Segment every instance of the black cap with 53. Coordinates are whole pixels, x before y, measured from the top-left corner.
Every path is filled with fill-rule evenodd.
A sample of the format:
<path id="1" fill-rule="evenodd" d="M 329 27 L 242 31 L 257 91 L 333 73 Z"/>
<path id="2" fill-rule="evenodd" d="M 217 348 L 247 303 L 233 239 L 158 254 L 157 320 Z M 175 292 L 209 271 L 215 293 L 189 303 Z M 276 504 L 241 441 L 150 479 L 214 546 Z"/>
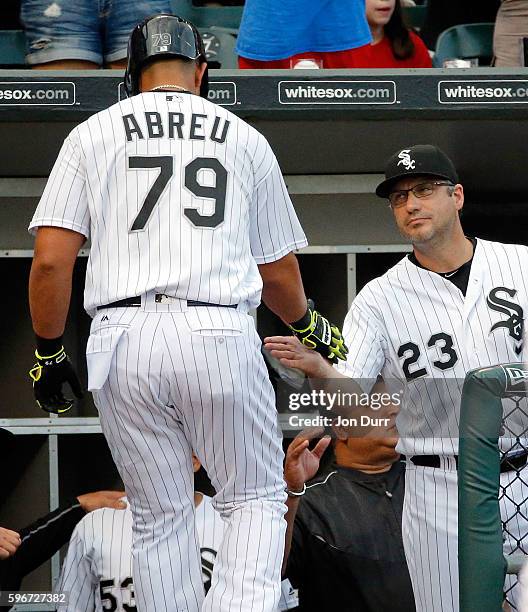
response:
<path id="1" fill-rule="evenodd" d="M 454 184 L 458 183 L 459 179 L 455 168 L 452 162 L 446 154 L 436 146 L 430 145 L 413 145 L 413 146 L 402 149 L 393 154 L 386 164 L 385 171 L 385 180 L 376 187 L 376 195 L 382 198 L 387 198 L 396 182 L 405 177 L 416 175 L 425 175 L 439 177 L 446 179 Z"/>

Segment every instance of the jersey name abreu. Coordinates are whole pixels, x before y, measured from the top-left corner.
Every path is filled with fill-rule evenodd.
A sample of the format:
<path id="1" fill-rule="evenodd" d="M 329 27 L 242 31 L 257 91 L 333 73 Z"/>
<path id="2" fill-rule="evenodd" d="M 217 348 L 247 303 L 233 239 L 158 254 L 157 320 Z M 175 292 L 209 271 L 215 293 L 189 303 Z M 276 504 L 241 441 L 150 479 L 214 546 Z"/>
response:
<path id="1" fill-rule="evenodd" d="M 85 287 L 85 308 L 92 316 L 98 306 L 151 292 L 216 304 L 246 303 L 249 309 L 259 304 L 262 282 L 257 265 L 272 262 L 307 244 L 285 185 L 277 160 L 265 138 L 251 126 L 225 108 L 192 94 L 166 91 L 143 93 L 120 102 L 94 115 L 76 127 L 65 140 L 29 228 L 33 232 L 40 226 L 56 226 L 79 232 L 91 240 Z"/>
<path id="2" fill-rule="evenodd" d="M 211 116 L 201 113 L 192 113 L 188 116 L 181 112 L 169 111 L 163 115 L 156 111 L 144 111 L 138 118 L 133 114 L 122 115 L 123 125 L 126 135 L 127 141 L 132 141 L 134 137 L 141 139 L 148 138 L 153 139 L 158 138 L 198 140 L 197 141 L 209 139 L 220 144 L 225 142 L 231 122 L 226 118 L 222 118 L 216 115 Z"/>

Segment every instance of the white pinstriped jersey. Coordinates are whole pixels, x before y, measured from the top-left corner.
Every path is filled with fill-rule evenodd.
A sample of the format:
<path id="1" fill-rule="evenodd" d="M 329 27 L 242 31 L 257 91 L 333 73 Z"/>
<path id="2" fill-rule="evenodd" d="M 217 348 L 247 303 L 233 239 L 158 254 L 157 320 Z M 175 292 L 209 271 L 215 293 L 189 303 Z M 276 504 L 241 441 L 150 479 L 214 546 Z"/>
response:
<path id="1" fill-rule="evenodd" d="M 404 455 L 424 454 L 457 455 L 461 390 L 465 374 L 472 369 L 500 363 L 526 361 L 528 353 L 524 335 L 524 317 L 528 309 L 528 248 L 520 245 L 509 245 L 478 239 L 465 297 L 454 284 L 440 275 L 416 266 L 406 256 L 382 276 L 368 283 L 356 297 L 345 319 L 343 333 L 350 350 L 347 362 L 338 364 L 339 371 L 357 380 L 367 392 L 379 373 L 387 381 L 396 381 L 405 392 L 402 408 L 397 418 L 397 425 L 401 437 L 398 448 Z"/>
<path id="2" fill-rule="evenodd" d="M 85 290 L 85 308 L 91 315 L 99 305 L 154 291 L 181 298 L 220 304 L 248 302 L 250 307 L 258 306 L 262 282 L 256 265 L 274 261 L 307 244 L 287 191 L 276 159 L 266 139 L 256 130 L 224 108 L 192 94 L 173 92 L 147 92 L 120 102 L 94 115 L 74 129 L 65 140 L 29 228 L 33 232 L 38 226 L 55 226 L 71 229 L 91 239 Z"/>
<path id="3" fill-rule="evenodd" d="M 69 593 L 68 603 L 58 607 L 58 612 L 103 612 L 109 610 L 116 612 L 136 612 L 132 576 L 132 515 L 129 504 L 124 511 L 104 508 L 88 513 L 78 524 L 72 535 L 57 587 L 56 591 Z M 200 549 L 203 582 L 206 592 L 209 587 L 216 554 L 224 533 L 224 522 L 218 513 L 213 508 L 211 498 L 204 495 L 201 502 L 196 509 L 196 527 Z M 291 585 L 288 580 L 284 580 L 278 610 L 290 609 L 298 605 L 297 594 L 290 594 Z"/>

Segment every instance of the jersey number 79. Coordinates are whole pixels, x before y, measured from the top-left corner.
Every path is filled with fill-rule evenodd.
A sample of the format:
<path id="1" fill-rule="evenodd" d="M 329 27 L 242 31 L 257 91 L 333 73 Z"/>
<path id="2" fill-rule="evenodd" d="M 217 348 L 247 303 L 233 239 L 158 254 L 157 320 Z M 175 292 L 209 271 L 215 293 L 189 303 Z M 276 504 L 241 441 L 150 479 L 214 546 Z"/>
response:
<path id="1" fill-rule="evenodd" d="M 223 222 L 225 213 L 225 207 L 228 172 L 217 158 L 198 157 L 184 167 L 184 185 L 195 196 L 199 198 L 211 199 L 215 201 L 213 215 L 202 215 L 194 208 L 184 208 L 183 213 L 195 226 L 202 227 L 215 228 Z M 160 171 L 147 194 L 143 204 L 131 227 L 130 232 L 140 231 L 144 229 L 160 197 L 174 173 L 174 160 L 172 156 L 130 156 L 128 160 L 128 166 L 130 170 L 159 168 Z M 203 170 L 211 170 L 215 176 L 215 186 L 210 186 L 203 185 L 198 182 L 198 173 Z"/>

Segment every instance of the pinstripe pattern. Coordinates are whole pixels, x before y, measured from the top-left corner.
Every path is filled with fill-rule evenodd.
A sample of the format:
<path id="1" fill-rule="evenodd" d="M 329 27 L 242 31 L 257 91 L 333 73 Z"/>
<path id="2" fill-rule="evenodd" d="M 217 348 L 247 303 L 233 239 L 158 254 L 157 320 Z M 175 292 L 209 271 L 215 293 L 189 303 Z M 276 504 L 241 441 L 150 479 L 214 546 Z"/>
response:
<path id="1" fill-rule="evenodd" d="M 271 262 L 307 244 L 286 189 L 275 155 L 262 135 L 226 109 L 194 95 L 154 92 L 135 96 L 96 114 L 75 128 L 65 140 L 30 225 L 30 232 L 43 225 L 68 228 L 91 238 L 92 247 L 88 261 L 84 308 L 92 315 L 98 305 L 155 290 L 182 298 L 222 304 L 248 302 L 251 307 L 258 305 L 262 283 L 256 264 Z M 196 197 L 185 185 L 183 168 L 198 158 L 218 159 L 228 172 L 224 221 L 216 228 L 196 227 L 182 212 L 191 208 L 205 216 L 214 214 L 215 199 Z M 130 156 L 156 157 L 173 156 L 175 170 L 153 209 L 143 231 L 129 231 L 159 173 L 159 168 L 131 170 L 128 165 Z M 147 117 L 153 117 L 155 112 L 163 125 L 163 137 L 149 136 Z M 214 186 L 217 179 L 210 170 L 201 170 L 196 178 L 201 185 Z M 124 117 L 134 117 L 140 132 L 127 135 Z M 195 130 L 195 139 L 190 138 L 192 115 L 202 117 L 203 128 Z M 181 129 L 171 128 L 171 117 L 182 122 Z M 225 142 L 219 142 L 225 133 Z"/>
<path id="2" fill-rule="evenodd" d="M 96 510 L 86 515 L 77 526 L 72 535 L 55 592 L 67 592 L 69 596 L 68 603 L 58 607 L 58 612 L 103 612 L 111 607 L 116 612 L 136 612 L 132 578 L 132 515 L 129 506 L 124 511 L 107 508 Z M 204 495 L 196 509 L 196 529 L 200 546 L 202 576 L 205 588 L 209 588 L 216 555 L 224 533 L 224 522 L 213 508 L 210 497 Z M 299 604 L 296 597 L 288 596 L 291 585 L 287 579 L 282 583 L 282 592 L 278 610 L 287 610 Z"/>
<path id="3" fill-rule="evenodd" d="M 56 590 L 69 593 L 68 603 L 58 607 L 58 612 L 102 612 L 111 604 L 108 595 L 115 599 L 116 611 L 124 612 L 123 604 L 129 606 L 134 604 L 132 585 L 123 587 L 132 575 L 131 549 L 132 543 L 132 516 L 130 510 L 118 510 L 103 508 L 89 513 L 82 519 L 73 532 Z"/>
<path id="4" fill-rule="evenodd" d="M 460 396 L 466 371 L 503 362 L 527 361 L 528 349 L 512 337 L 507 326 L 492 328 L 496 324 L 508 320 L 508 314 L 490 307 L 486 301 L 499 287 L 499 298 L 506 298 L 528 313 L 528 275 L 526 268 L 528 250 L 525 246 L 494 243 L 479 239 L 475 250 L 466 295 L 447 279 L 415 265 L 406 257 L 382 276 L 368 283 L 357 296 L 345 320 L 343 334 L 350 349 L 348 361 L 337 366 L 340 371 L 355 379 L 368 391 L 379 374 L 391 385 L 404 389 L 404 400 L 396 422 L 401 437 L 397 449 L 408 457 L 415 455 L 439 455 L 442 459 L 441 469 L 420 467 L 408 462 L 403 520 L 403 538 L 418 612 L 450 612 L 458 610 L 457 519 L 457 476 L 453 455 L 458 454 L 458 439 Z M 512 484 L 510 496 L 522 502 L 527 496 L 521 481 Z M 511 528 L 513 534 L 528 531 L 528 523 L 517 513 L 516 522 Z M 514 514 L 515 505 L 505 499 L 500 505 L 503 518 Z M 527 423 L 509 423 L 512 430 L 522 432 Z M 512 544 L 507 536 L 504 552 L 511 550 Z M 506 473 L 500 476 L 503 484 L 512 476 Z M 511 440 L 502 440 L 502 448 L 511 445 Z M 501 289 L 515 290 L 513 298 Z M 434 341 L 442 333 L 442 340 Z"/>
<path id="5" fill-rule="evenodd" d="M 210 590 L 202 609 L 216 612 L 226 610 L 275 610 L 279 597 L 280 571 L 285 528 L 281 438 L 276 421 L 272 391 L 258 347 L 260 342 L 249 315 L 223 308 L 191 308 L 151 303 L 140 309 L 114 309 L 108 321 L 101 322 L 103 310 L 93 320 L 91 338 L 105 337 L 115 324 L 124 330 L 111 349 L 96 354 L 102 362 L 111 356 L 109 374 L 101 390 L 94 392 L 103 429 L 128 492 L 134 519 L 134 580 L 138 610 L 200 610 L 203 597 L 196 540 L 190 455 L 192 448 L 206 469 L 217 492 L 213 504 L 227 524 L 218 552 Z M 189 559 L 184 566 L 174 564 L 174 559 Z M 92 347 L 110 345 L 93 341 Z"/>
<path id="6" fill-rule="evenodd" d="M 260 342 L 247 311 L 259 304 L 262 284 L 257 265 L 272 262 L 307 244 L 271 148 L 263 136 L 229 111 L 197 96 L 171 92 L 159 92 L 136 95 L 93 116 L 73 130 L 64 142 L 30 226 L 31 233 L 42 225 L 69 228 L 91 239 L 85 289 L 85 309 L 94 319 L 87 349 L 89 382 L 109 445 L 129 495 L 134 525 L 134 582 L 138 611 L 274 611 L 279 597 L 284 531 L 285 496 L 282 475 L 283 455 L 271 385 L 260 352 Z M 196 534 L 192 487 L 191 448 L 196 452 L 218 492 L 213 503 L 227 523 L 209 593 L 204 601 Z M 139 295 L 143 296 L 143 307 L 96 311 L 97 306 Z M 187 299 L 219 304 L 240 304 L 238 308 L 186 308 Z M 171 303 L 155 304 L 155 292 L 166 294 Z"/>

